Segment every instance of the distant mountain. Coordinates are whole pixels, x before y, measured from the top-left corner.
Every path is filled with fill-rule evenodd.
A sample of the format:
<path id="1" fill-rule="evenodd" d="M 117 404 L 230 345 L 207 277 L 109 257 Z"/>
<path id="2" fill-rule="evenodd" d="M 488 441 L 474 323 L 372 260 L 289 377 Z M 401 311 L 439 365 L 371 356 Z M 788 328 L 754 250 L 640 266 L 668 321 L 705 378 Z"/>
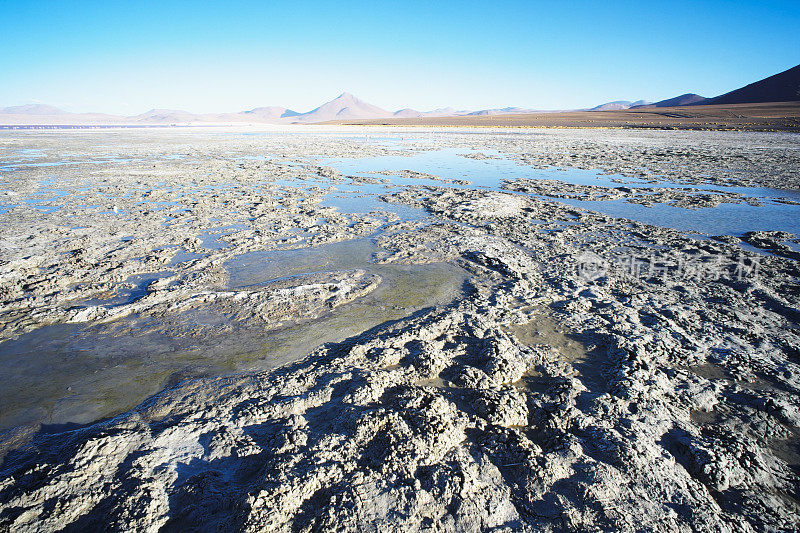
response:
<path id="1" fill-rule="evenodd" d="M 517 107 L 505 107 L 507 108 L 491 109 L 482 110 L 471 112 L 465 114 L 472 116 L 488 116 L 510 114 L 521 114 L 532 113 L 537 112 L 533 110 Z"/>
<path id="2" fill-rule="evenodd" d="M 36 115 L 58 115 L 67 114 L 67 112 L 59 108 L 53 106 L 42 104 L 29 104 L 27 105 L 23 105 L 0 108 L 0 114 Z"/>
<path id="3" fill-rule="evenodd" d="M 800 101 L 800 64 L 794 67 L 741 88 L 707 100 L 701 103 L 704 105 L 773 102 Z"/>
<path id="4" fill-rule="evenodd" d="M 589 111 L 602 111 L 619 110 L 629 109 L 632 103 L 633 102 L 621 100 L 619 101 L 608 102 L 594 107 L 589 109 Z"/>
<path id="5" fill-rule="evenodd" d="M 629 109 L 633 107 L 645 105 L 649 104 L 649 102 L 642 100 L 634 101 L 620 100 L 605 103 L 592 108 L 588 109 L 588 111 L 605 111 L 624 110 Z"/>
<path id="6" fill-rule="evenodd" d="M 439 117 L 456 116 L 465 115 L 469 113 L 468 111 L 463 111 L 457 110 L 451 107 L 446 107 L 444 108 L 440 108 L 422 113 L 423 116 L 430 117 Z"/>
<path id="7" fill-rule="evenodd" d="M 244 111 L 239 114 L 247 118 L 257 118 L 267 120 L 273 120 L 277 121 L 277 119 L 295 117 L 301 114 L 297 112 L 284 107 L 276 106 L 268 106 L 266 107 L 259 107 L 248 111 Z"/>
<path id="8" fill-rule="evenodd" d="M 144 113 L 126 118 L 136 122 L 161 123 L 184 123 L 196 120 L 197 115 L 181 110 L 159 109 L 152 109 Z"/>
<path id="9" fill-rule="evenodd" d="M 416 118 L 424 115 L 420 112 L 410 108 L 406 108 L 396 111 L 393 115 L 394 117 L 401 118 Z"/>
<path id="10" fill-rule="evenodd" d="M 705 97 L 692 93 L 687 93 L 682 95 L 650 104 L 634 105 L 630 108 L 655 107 L 670 107 L 697 104 L 707 101 Z"/>
<path id="11" fill-rule="evenodd" d="M 335 120 L 368 119 L 375 118 L 384 118 L 394 116 L 391 112 L 385 110 L 373 105 L 367 103 L 357 98 L 351 94 L 344 92 L 336 98 L 320 106 L 309 112 L 300 114 L 293 118 L 292 122 L 298 122 L 311 123 Z"/>
<path id="12" fill-rule="evenodd" d="M 278 106 L 266 106 L 236 113 L 218 113 L 196 114 L 181 110 L 159 109 L 153 109 L 144 113 L 126 118 L 126 120 L 134 122 L 155 123 L 162 124 L 187 123 L 282 123 L 301 114 L 287 108 Z"/>

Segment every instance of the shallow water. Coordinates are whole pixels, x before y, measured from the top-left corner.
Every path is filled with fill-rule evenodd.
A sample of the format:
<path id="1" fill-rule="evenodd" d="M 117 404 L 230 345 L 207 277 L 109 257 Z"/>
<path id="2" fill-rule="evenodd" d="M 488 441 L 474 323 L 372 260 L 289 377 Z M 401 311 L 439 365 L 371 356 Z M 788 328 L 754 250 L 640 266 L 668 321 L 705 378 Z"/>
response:
<path id="1" fill-rule="evenodd" d="M 127 410 L 166 387 L 188 378 L 273 368 L 301 357 L 323 343 L 340 341 L 387 321 L 396 320 L 425 307 L 449 303 L 460 294 L 467 273 L 450 264 L 416 265 L 380 265 L 369 263 L 379 248 L 367 238 L 290 251 L 254 252 L 237 256 L 225 265 L 230 275 L 229 288 L 238 288 L 264 284 L 278 278 L 315 272 L 361 268 L 381 276 L 382 282 L 376 290 L 315 320 L 301 321 L 269 332 L 260 327 L 244 327 L 222 335 L 185 336 L 154 332 L 148 328 L 150 319 L 130 316 L 101 327 L 79 324 L 47 326 L 0 344 L 0 379 L 5 384 L 0 390 L 0 432 L 16 426 L 42 424 L 59 426 L 86 423 Z M 111 305 L 128 302 L 144 295 L 146 284 L 160 275 L 154 274 L 130 280 L 136 288 L 105 301 L 96 303 Z M 180 316 L 183 323 L 213 325 L 219 317 L 194 309 Z"/>
<path id="2" fill-rule="evenodd" d="M 796 206 L 777 203 L 769 203 L 761 207 L 756 207 L 745 204 L 724 203 L 712 208 L 685 209 L 661 203 L 649 207 L 620 200 L 596 201 L 588 201 L 564 199 L 555 199 L 567 204 L 599 212 L 615 217 L 619 217 L 654 225 L 688 231 L 694 231 L 709 235 L 727 235 L 740 236 L 749 231 L 787 231 L 800 236 L 800 206 Z"/>
<path id="3" fill-rule="evenodd" d="M 601 359 L 586 343 L 586 339 L 569 331 L 558 323 L 549 313 L 546 309 L 538 309 L 533 319 L 527 322 L 510 326 L 506 328 L 521 344 L 531 346 L 543 344 L 551 347 L 555 356 L 573 367 L 576 372 L 576 376 L 594 393 L 599 393 L 603 390 L 605 381 L 603 377 Z M 543 378 L 537 371 L 529 371 L 515 386 L 543 392 L 553 385 L 551 380 Z"/>
<path id="4" fill-rule="evenodd" d="M 650 183 L 639 179 L 578 169 L 537 169 L 502 156 L 490 150 L 480 151 L 497 159 L 472 159 L 464 156 L 470 151 L 453 149 L 414 153 L 408 157 L 398 156 L 369 157 L 358 159 L 329 159 L 324 162 L 345 174 L 386 178 L 394 185 L 427 185 L 440 187 L 501 189 L 502 180 L 522 178 L 555 180 L 570 184 L 615 187 L 623 186 L 635 189 L 646 189 L 655 187 L 676 188 L 691 188 L 698 191 L 726 191 L 761 200 L 763 206 L 752 206 L 745 204 L 721 204 L 715 208 L 685 209 L 659 203 L 649 207 L 621 200 L 589 201 L 552 198 L 552 200 L 614 216 L 650 224 L 713 235 L 741 235 L 747 231 L 770 230 L 786 231 L 800 235 L 800 206 L 781 203 L 774 200 L 800 201 L 800 192 L 753 187 L 726 187 L 714 185 L 689 186 L 685 184 L 665 181 Z M 382 170 L 398 172 L 408 170 L 434 175 L 447 179 L 464 179 L 470 181 L 470 185 L 451 184 L 429 179 L 411 179 L 393 175 L 377 175 L 373 172 Z M 372 185 L 364 187 L 371 192 L 391 192 L 385 185 Z"/>
<path id="5" fill-rule="evenodd" d="M 467 156 L 477 151 L 450 148 L 437 150 L 409 151 L 407 156 L 393 155 L 356 158 L 320 158 L 318 162 L 335 168 L 345 175 L 384 179 L 389 183 L 351 183 L 347 180 L 332 182 L 321 177 L 315 182 L 295 180 L 277 180 L 275 184 L 298 188 L 307 188 L 321 185 L 330 189 L 323 199 L 323 205 L 335 207 L 346 213 L 360 213 L 375 210 L 392 210 L 406 221 L 424 216 L 423 212 L 396 205 L 388 207 L 377 199 L 378 195 L 389 193 L 396 187 L 408 185 L 501 190 L 502 181 L 522 178 L 555 180 L 570 184 L 647 189 L 655 187 L 672 188 L 688 188 L 698 192 L 729 192 L 760 200 L 761 206 L 724 203 L 712 208 L 686 209 L 658 203 L 650 207 L 628 202 L 623 199 L 598 201 L 543 197 L 613 216 L 676 229 L 711 235 L 741 235 L 748 231 L 786 231 L 800 235 L 800 206 L 781 203 L 781 199 L 800 203 L 800 191 L 785 191 L 759 187 L 728 187 L 708 184 L 689 186 L 683 183 L 664 181 L 657 182 L 588 170 L 564 168 L 538 169 L 514 160 L 495 150 L 479 150 L 491 159 L 474 159 Z M 0 203 L 0 215 L 21 204 L 46 214 L 60 209 L 59 200 L 70 193 L 43 182 L 35 192 L 14 202 Z M 369 136 L 371 140 L 398 150 L 405 147 L 400 136 Z M 403 169 L 432 175 L 443 179 L 411 178 L 398 175 Z M 155 209 L 176 206 L 175 202 L 147 201 Z M 131 161 L 123 158 L 86 161 L 94 163 L 117 163 Z M 448 183 L 442 180 L 468 180 L 469 184 Z M 286 135 L 278 132 L 260 132 L 253 135 Z M 81 161 L 63 161 L 46 165 L 75 164 Z M 19 153 L 20 163 L 30 160 L 30 156 Z M 10 171 L 19 168 L 12 166 L 0 167 L 0 171 Z M 364 136 L 330 133 L 331 136 L 350 137 Z M 396 174 L 375 174 L 385 170 Z M 232 184 L 217 187 L 236 186 Z"/>

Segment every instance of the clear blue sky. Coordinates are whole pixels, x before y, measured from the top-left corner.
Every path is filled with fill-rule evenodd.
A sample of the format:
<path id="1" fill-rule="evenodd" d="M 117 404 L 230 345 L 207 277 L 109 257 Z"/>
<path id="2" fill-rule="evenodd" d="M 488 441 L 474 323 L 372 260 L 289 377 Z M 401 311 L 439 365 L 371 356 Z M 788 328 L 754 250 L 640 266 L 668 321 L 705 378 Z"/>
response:
<path id="1" fill-rule="evenodd" d="M 404 106 L 423 110 L 446 106 L 470 109 L 513 106 L 553 109 L 584 107 L 616 99 L 662 99 L 691 91 L 710 97 L 800 64 L 800 2 L 671 1 L 667 2 L 469 1 L 316 2 L 312 1 L 248 2 L 109 1 L 105 2 L 0 0 L 0 107 L 41 101 L 71 110 L 135 114 L 154 107 L 183 109 L 194 112 L 235 111 L 265 105 L 283 105 L 303 112 L 346 91 L 392 111 Z"/>

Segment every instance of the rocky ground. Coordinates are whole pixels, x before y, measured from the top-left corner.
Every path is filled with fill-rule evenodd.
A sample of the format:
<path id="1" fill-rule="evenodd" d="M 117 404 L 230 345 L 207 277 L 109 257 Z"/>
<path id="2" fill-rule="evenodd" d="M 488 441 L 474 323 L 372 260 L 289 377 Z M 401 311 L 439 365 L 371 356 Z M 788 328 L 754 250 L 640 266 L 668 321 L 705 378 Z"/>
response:
<path id="1" fill-rule="evenodd" d="M 643 193 L 515 180 L 505 184 L 507 192 L 462 188 L 446 175 L 439 185 L 396 186 L 381 196 L 383 207 L 364 217 L 322 205 L 327 183 L 365 183 L 308 160 L 325 155 L 392 154 L 397 148 L 366 140 L 289 137 L 258 142 L 158 140 L 163 154 L 198 150 L 180 160 L 155 157 L 145 137 L 116 140 L 116 151 L 148 160 L 59 170 L 59 188 L 80 187 L 77 175 L 92 175 L 86 195 L 43 217 L 18 206 L 3 213 L 3 292 L 3 335 L 10 339 L 53 323 L 114 321 L 134 313 L 167 325 L 186 308 L 209 307 L 232 322 L 255 321 L 266 329 L 284 320 L 325 315 L 380 288 L 381 277 L 359 269 L 334 270 L 231 291 L 223 261 L 252 250 L 310 246 L 372 235 L 378 245 L 372 260 L 383 265 L 453 265 L 466 273 L 464 287 L 450 303 L 414 309 L 342 341 L 324 344 L 302 359 L 267 372 L 186 381 L 115 417 L 64 432 L 43 432 L 8 442 L 0 483 L 0 525 L 9 530 L 357 530 L 545 530 L 780 531 L 800 529 L 800 365 L 800 289 L 795 236 L 777 231 L 693 238 L 672 230 L 592 213 L 545 198 L 585 194 L 642 200 Z M 558 165 L 575 153 L 580 165 L 642 173 L 670 172 L 728 183 L 795 183 L 797 151 L 785 136 L 681 132 L 614 133 L 564 137 L 458 136 L 408 141 L 411 151 L 457 145 L 505 151 L 520 159 Z M 142 297 L 114 305 L 81 302 L 115 295 L 127 278 L 166 268 L 169 274 L 150 283 Z M 47 172 L 39 167 L 3 173 L 10 193 L 32 192 Z M 655 200 L 692 208 L 699 192 L 658 188 Z M 221 238 L 227 246 L 219 247 L 204 236 L 209 227 L 230 227 Z M 280 155 L 265 161 L 236 159 L 257 149 Z M 109 174 L 111 194 L 97 191 L 97 171 Z M 739 195 L 722 192 L 702 202 L 744 201 Z M 682 151 L 694 135 L 704 146 L 694 157 Z M 165 207 L 157 211 L 145 198 L 154 192 Z M 202 257 L 175 263 L 173 257 L 194 252 Z M 737 172 L 732 161 L 738 151 L 746 158 Z M 84 227 L 80 237 L 65 232 L 65 226 Z M 80 206 L 102 201 L 101 214 Z M 426 215 L 402 219 L 408 207 Z M 641 146 L 664 145 L 659 156 Z M 560 160 L 542 158 L 557 146 Z M 309 188 L 283 182 L 288 179 L 307 181 Z M 165 214 L 175 230 L 163 231 Z M 639 151 L 640 160 L 619 163 Z"/>

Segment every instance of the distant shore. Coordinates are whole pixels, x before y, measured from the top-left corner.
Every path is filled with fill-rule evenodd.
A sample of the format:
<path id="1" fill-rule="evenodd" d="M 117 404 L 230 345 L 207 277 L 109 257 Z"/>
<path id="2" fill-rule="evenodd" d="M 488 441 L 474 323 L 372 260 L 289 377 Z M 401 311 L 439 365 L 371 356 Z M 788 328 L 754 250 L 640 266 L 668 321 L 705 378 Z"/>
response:
<path id="1" fill-rule="evenodd" d="M 156 128 L 163 127 L 205 127 L 248 126 L 259 127 L 332 126 L 383 126 L 487 128 L 545 128 L 550 129 L 567 128 L 688 130 L 800 132 L 800 101 L 771 103 L 643 108 L 608 111 L 569 111 L 510 114 L 399 118 L 357 119 L 304 123 L 238 122 L 234 123 L 205 121 L 124 123 L 106 122 L 66 123 L 63 116 L 40 115 L 34 118 L 30 116 L 0 115 L 0 130 L 64 129 Z M 39 123 L 27 123 L 37 119 Z"/>
<path id="2" fill-rule="evenodd" d="M 465 127 L 567 128 L 607 128 L 717 130 L 771 131 L 800 132 L 800 101 L 793 102 L 654 108 L 608 111 L 576 111 L 474 116 L 431 117 L 333 121 L 326 124 L 355 125 Z"/>

